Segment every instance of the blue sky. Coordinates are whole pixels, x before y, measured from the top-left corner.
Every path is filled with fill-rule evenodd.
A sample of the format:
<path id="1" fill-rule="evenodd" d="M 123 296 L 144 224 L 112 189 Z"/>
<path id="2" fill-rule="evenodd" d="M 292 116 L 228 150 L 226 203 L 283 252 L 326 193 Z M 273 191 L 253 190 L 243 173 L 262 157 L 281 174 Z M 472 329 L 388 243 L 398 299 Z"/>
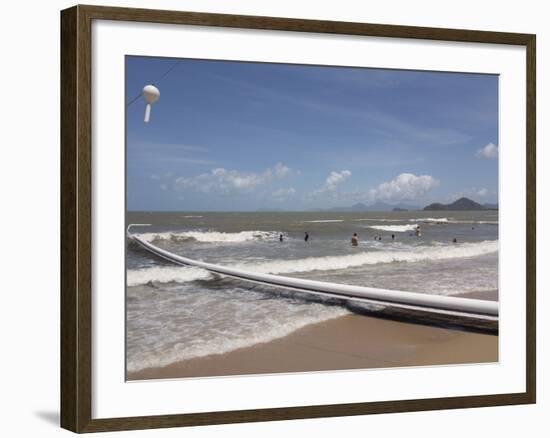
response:
<path id="1" fill-rule="evenodd" d="M 162 96 L 153 106 L 150 123 L 144 123 L 145 102 L 141 97 L 127 107 L 126 119 L 127 141 L 127 210 L 220 211 L 241 211 L 271 208 L 302 210 L 378 202 L 423 206 L 431 202 L 450 202 L 463 195 L 480 202 L 496 202 L 498 195 L 498 76 L 487 75 L 216 61 L 184 60 L 144 57 L 126 57 L 126 102 L 131 102 L 147 84 L 156 83 Z"/>

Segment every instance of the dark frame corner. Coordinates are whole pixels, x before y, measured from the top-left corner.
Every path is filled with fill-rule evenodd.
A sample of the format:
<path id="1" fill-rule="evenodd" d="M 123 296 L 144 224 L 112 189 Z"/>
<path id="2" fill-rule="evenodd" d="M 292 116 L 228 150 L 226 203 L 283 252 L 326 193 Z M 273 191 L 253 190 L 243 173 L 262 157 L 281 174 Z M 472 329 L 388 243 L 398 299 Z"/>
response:
<path id="1" fill-rule="evenodd" d="M 78 5 L 61 11 L 61 427 L 78 433 L 153 428 L 343 416 L 536 403 L 536 119 L 536 35 L 526 34 L 343 22 L 155 10 L 104 7 Z M 526 47 L 527 157 L 527 297 L 526 392 L 507 394 L 298 407 L 122 418 L 92 419 L 91 316 L 91 178 L 92 174 L 91 157 L 91 25 L 93 20 L 108 20 L 127 21 L 323 33 L 517 45 Z"/>

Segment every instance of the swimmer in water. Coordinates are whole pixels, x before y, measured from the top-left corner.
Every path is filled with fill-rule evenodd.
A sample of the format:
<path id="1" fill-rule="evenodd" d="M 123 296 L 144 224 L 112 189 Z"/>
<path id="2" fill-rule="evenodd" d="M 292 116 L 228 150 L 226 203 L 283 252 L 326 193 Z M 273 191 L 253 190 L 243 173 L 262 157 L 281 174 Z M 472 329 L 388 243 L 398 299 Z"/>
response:
<path id="1" fill-rule="evenodd" d="M 357 247 L 359 242 L 358 238 L 357 233 L 354 233 L 351 239 L 351 242 L 352 246 Z"/>
<path id="2" fill-rule="evenodd" d="M 283 234 L 280 234 L 279 239 L 280 242 L 283 242 L 284 238 L 283 239 Z"/>
<path id="3" fill-rule="evenodd" d="M 305 232 L 304 241 L 307 242 L 308 242 L 309 238 L 309 236 L 308 232 Z"/>

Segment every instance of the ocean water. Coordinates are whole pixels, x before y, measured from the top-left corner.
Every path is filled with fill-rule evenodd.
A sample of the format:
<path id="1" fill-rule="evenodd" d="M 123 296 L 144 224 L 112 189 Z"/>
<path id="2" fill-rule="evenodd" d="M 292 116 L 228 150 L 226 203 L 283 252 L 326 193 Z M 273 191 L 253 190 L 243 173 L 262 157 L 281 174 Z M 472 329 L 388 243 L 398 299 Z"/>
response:
<path id="1" fill-rule="evenodd" d="M 127 223 L 146 223 L 152 226 L 132 228 L 132 232 L 162 248 L 189 258 L 253 271 L 348 284 L 443 295 L 453 295 L 498 289 L 498 211 L 458 212 L 412 212 L 325 213 L 320 212 L 288 213 L 220 213 L 128 212 Z M 335 299 L 312 298 L 299 292 L 255 284 L 211 274 L 199 268 L 176 266 L 153 255 L 128 239 L 126 261 L 127 270 L 126 319 L 127 371 L 131 372 L 150 367 L 163 366 L 182 360 L 225 352 L 282 337 L 304 326 L 348 314 L 357 304 Z M 360 239 L 359 247 L 351 247 L 350 240 L 354 232 Z M 422 235 L 417 237 L 413 231 L 421 226 Z M 308 242 L 303 241 L 305 231 L 310 237 Z"/>

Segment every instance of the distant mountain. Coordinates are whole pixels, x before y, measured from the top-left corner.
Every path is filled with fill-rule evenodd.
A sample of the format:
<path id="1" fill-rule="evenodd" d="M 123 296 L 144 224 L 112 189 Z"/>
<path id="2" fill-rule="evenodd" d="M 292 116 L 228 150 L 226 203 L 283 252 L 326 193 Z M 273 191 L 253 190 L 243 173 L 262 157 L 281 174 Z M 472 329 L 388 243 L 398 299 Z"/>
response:
<path id="1" fill-rule="evenodd" d="M 349 206 L 350 210 L 357 211 L 361 211 L 368 210 L 369 207 L 362 203 L 356 203 L 350 207 Z"/>
<path id="2" fill-rule="evenodd" d="M 284 211 L 283 209 L 279 208 L 259 208 L 258 207 L 257 212 L 280 212 Z"/>
<path id="3" fill-rule="evenodd" d="M 349 207 L 336 207 L 324 210 L 319 209 L 318 211 L 350 212 L 362 212 L 385 211 L 402 211 L 417 210 L 421 210 L 421 208 L 402 204 L 393 205 L 382 202 L 377 202 L 373 204 L 368 206 L 362 203 L 357 203 Z"/>
<path id="4" fill-rule="evenodd" d="M 483 210 L 489 209 L 488 208 L 468 198 L 463 197 L 449 204 L 433 203 L 425 207 L 424 206 L 424 210 Z"/>
<path id="5" fill-rule="evenodd" d="M 335 207 L 327 209 L 319 209 L 316 211 L 325 211 L 344 212 L 351 212 L 364 211 L 368 211 L 368 207 L 364 204 L 360 203 L 356 203 L 358 204 L 355 204 L 350 207 Z"/>
<path id="6" fill-rule="evenodd" d="M 483 205 L 486 209 L 493 210 L 498 210 L 499 208 L 499 207 L 498 203 L 493 204 L 491 203 L 484 203 Z"/>
<path id="7" fill-rule="evenodd" d="M 380 201 L 373 204 L 368 207 L 368 211 L 391 211 L 394 207 L 394 206 Z"/>

